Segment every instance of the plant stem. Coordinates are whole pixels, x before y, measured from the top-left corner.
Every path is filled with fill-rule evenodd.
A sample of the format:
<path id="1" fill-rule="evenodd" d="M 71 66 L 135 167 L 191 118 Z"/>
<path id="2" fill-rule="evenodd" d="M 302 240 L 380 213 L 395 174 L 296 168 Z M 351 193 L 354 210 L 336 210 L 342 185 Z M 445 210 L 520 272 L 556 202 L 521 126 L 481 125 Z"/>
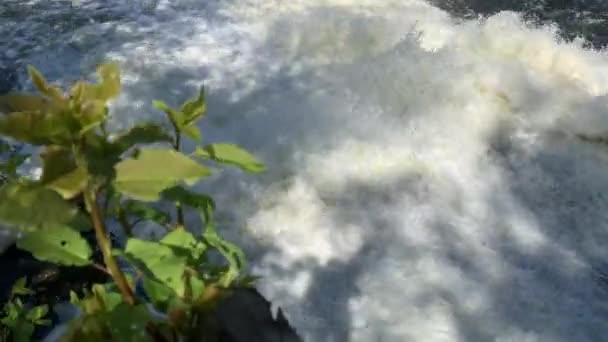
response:
<path id="1" fill-rule="evenodd" d="M 107 236 L 104 223 L 100 213 L 100 209 L 95 197 L 95 192 L 88 188 L 84 193 L 86 202 L 90 212 L 94 227 L 98 244 L 103 255 L 105 263 L 109 272 L 117 286 L 125 302 L 131 305 L 135 304 L 135 297 L 133 291 L 129 285 L 125 276 L 111 252 L 112 249 L 110 240 Z"/>
<path id="2" fill-rule="evenodd" d="M 177 225 L 178 229 L 180 229 L 184 227 L 184 212 L 181 203 L 177 203 L 176 206 Z M 175 138 L 176 136 L 174 147 L 175 151 L 179 152 L 181 145 L 181 133 L 175 123 L 173 123 L 175 132 Z"/>

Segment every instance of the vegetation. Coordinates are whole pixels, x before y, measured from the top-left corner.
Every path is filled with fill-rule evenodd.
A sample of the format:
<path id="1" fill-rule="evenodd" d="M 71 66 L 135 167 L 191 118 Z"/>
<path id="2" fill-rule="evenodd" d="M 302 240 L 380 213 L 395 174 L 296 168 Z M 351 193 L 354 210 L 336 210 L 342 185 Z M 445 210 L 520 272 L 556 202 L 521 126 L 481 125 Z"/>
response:
<path id="1" fill-rule="evenodd" d="M 242 249 L 220 237 L 214 222 L 214 201 L 207 195 L 193 191 L 190 187 L 213 173 L 207 163 L 236 167 L 248 173 L 259 173 L 265 168 L 255 157 L 237 145 L 225 143 L 205 143 L 197 122 L 206 115 L 205 89 L 176 109 L 160 101 L 154 101 L 154 106 L 166 114 L 169 128 L 150 122 L 143 122 L 111 137 L 105 128 L 109 115 L 108 103 L 121 93 L 120 71 L 116 64 L 105 64 L 98 68 L 98 83 L 78 81 L 66 92 L 48 83 L 34 67 L 27 69 L 39 94 L 11 94 L 0 97 L 0 107 L 7 112 L 0 116 L 0 136 L 41 148 L 42 174 L 36 181 L 20 177 L 17 170 L 28 156 L 10 149 L 6 142 L 0 145 L 6 160 L 0 171 L 3 176 L 0 188 L 0 224 L 22 234 L 16 245 L 41 260 L 74 267 L 93 266 L 107 273 L 113 280 L 107 284 L 97 284 L 81 291 L 82 295 L 72 292 L 70 301 L 81 309 L 81 315 L 70 323 L 63 341 L 199 341 L 214 340 L 212 314 L 215 307 L 234 287 L 251 285 L 255 279 L 245 274 L 246 262 Z M 17 296 L 28 293 L 24 279 L 19 279 L 4 309 L 3 330 L 14 340 L 27 340 L 36 325 L 49 323 L 43 318 L 49 309 L 45 305 L 27 309 Z M 156 222 L 167 229 L 167 234 L 157 242 L 132 237 L 133 227 L 145 221 Z M 128 238 L 123 247 L 113 246 L 107 231 L 109 221 L 119 222 Z M 202 227 L 185 227 L 184 210 L 195 210 L 201 218 Z M 97 246 L 103 256 L 102 260 L 93 259 L 93 248 L 82 233 L 93 230 L 95 234 Z M 182 139 L 192 139 L 197 149 L 187 154 L 182 151 Z M 161 201 L 175 206 L 175 212 L 169 213 L 159 209 Z M 126 272 L 118 263 L 127 263 L 134 272 Z M 212 257 L 215 252 L 224 257 L 222 262 Z"/>

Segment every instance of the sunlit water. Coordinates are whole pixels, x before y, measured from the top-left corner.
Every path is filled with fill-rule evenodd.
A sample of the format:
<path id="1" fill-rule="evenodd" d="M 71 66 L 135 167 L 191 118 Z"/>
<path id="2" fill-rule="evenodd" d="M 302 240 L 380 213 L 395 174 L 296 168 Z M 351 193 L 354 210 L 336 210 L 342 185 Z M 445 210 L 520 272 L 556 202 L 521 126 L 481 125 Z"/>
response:
<path id="1" fill-rule="evenodd" d="M 246 247 L 264 294 L 281 308 L 306 341 L 606 341 L 608 334 L 608 155 L 603 148 L 579 142 L 574 135 L 608 133 L 608 53 L 583 49 L 584 41 L 560 42 L 553 27 L 532 28 L 524 24 L 514 12 L 504 12 L 483 20 L 462 20 L 424 2 L 411 0 L 280 0 L 98 2 L 82 0 L 69 18 L 88 18 L 70 27 L 41 30 L 55 34 L 41 43 L 45 49 L 2 42 L 26 63 L 34 64 L 56 81 L 67 82 L 93 70 L 96 64 L 107 59 L 120 60 L 124 74 L 125 94 L 114 105 L 114 128 L 124 127 L 139 119 L 159 120 L 163 117 L 150 106 L 151 99 L 163 99 L 175 104 L 190 96 L 203 81 L 209 89 L 209 117 L 203 128 L 207 141 L 231 141 L 247 146 L 268 165 L 268 171 L 259 177 L 228 170 L 200 187 L 216 198 L 225 235 Z"/>

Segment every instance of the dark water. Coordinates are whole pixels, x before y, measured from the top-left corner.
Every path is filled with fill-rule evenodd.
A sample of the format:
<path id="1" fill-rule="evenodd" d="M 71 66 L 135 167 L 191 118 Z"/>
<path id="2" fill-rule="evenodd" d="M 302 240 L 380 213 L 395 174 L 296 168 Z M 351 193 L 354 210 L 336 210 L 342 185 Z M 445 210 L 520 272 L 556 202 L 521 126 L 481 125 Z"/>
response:
<path id="1" fill-rule="evenodd" d="M 608 1 L 602 0 L 531 0 L 527 1 L 513 0 L 500 0 L 496 1 L 480 0 L 429 0 L 433 4 L 449 12 L 455 16 L 463 18 L 468 18 L 493 15 L 501 11 L 513 11 L 521 13 L 525 19 L 535 24 L 558 24 L 562 37 L 569 40 L 578 37 L 584 38 L 587 42 L 587 47 L 598 49 L 604 48 L 608 43 Z"/>
<path id="2" fill-rule="evenodd" d="M 119 6 L 108 0 L 90 1 L 75 7 L 71 1 L 59 0 L 43 0 L 35 2 L 22 0 L 1 0 L 0 5 L 0 94 L 20 87 L 18 74 L 24 70 L 21 58 L 43 52 L 46 47 L 66 33 L 73 31 L 92 22 L 99 23 L 120 21 L 135 13 L 124 8 L 131 2 L 124 1 L 125 6 Z M 568 40 L 578 37 L 584 38 L 589 48 L 600 49 L 608 45 L 608 1 L 598 0 L 530 0 L 526 1 L 512 0 L 493 1 L 481 0 L 427 0 L 432 4 L 447 11 L 457 18 L 468 19 L 487 16 L 506 10 L 522 13 L 523 17 L 533 24 L 557 24 L 563 38 Z"/>

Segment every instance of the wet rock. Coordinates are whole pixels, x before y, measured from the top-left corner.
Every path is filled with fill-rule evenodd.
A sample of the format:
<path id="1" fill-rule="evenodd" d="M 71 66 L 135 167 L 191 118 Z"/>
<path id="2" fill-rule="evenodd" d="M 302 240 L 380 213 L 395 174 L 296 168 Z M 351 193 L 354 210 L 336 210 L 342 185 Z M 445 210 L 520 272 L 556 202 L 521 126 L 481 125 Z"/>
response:
<path id="1" fill-rule="evenodd" d="M 301 339 L 282 313 L 281 309 L 278 310 L 276 317 L 272 315 L 270 302 L 265 299 L 256 289 L 250 288 L 241 288 L 233 291 L 232 295 L 223 301 L 217 310 L 216 317 L 220 329 L 219 342 L 301 342 Z"/>

